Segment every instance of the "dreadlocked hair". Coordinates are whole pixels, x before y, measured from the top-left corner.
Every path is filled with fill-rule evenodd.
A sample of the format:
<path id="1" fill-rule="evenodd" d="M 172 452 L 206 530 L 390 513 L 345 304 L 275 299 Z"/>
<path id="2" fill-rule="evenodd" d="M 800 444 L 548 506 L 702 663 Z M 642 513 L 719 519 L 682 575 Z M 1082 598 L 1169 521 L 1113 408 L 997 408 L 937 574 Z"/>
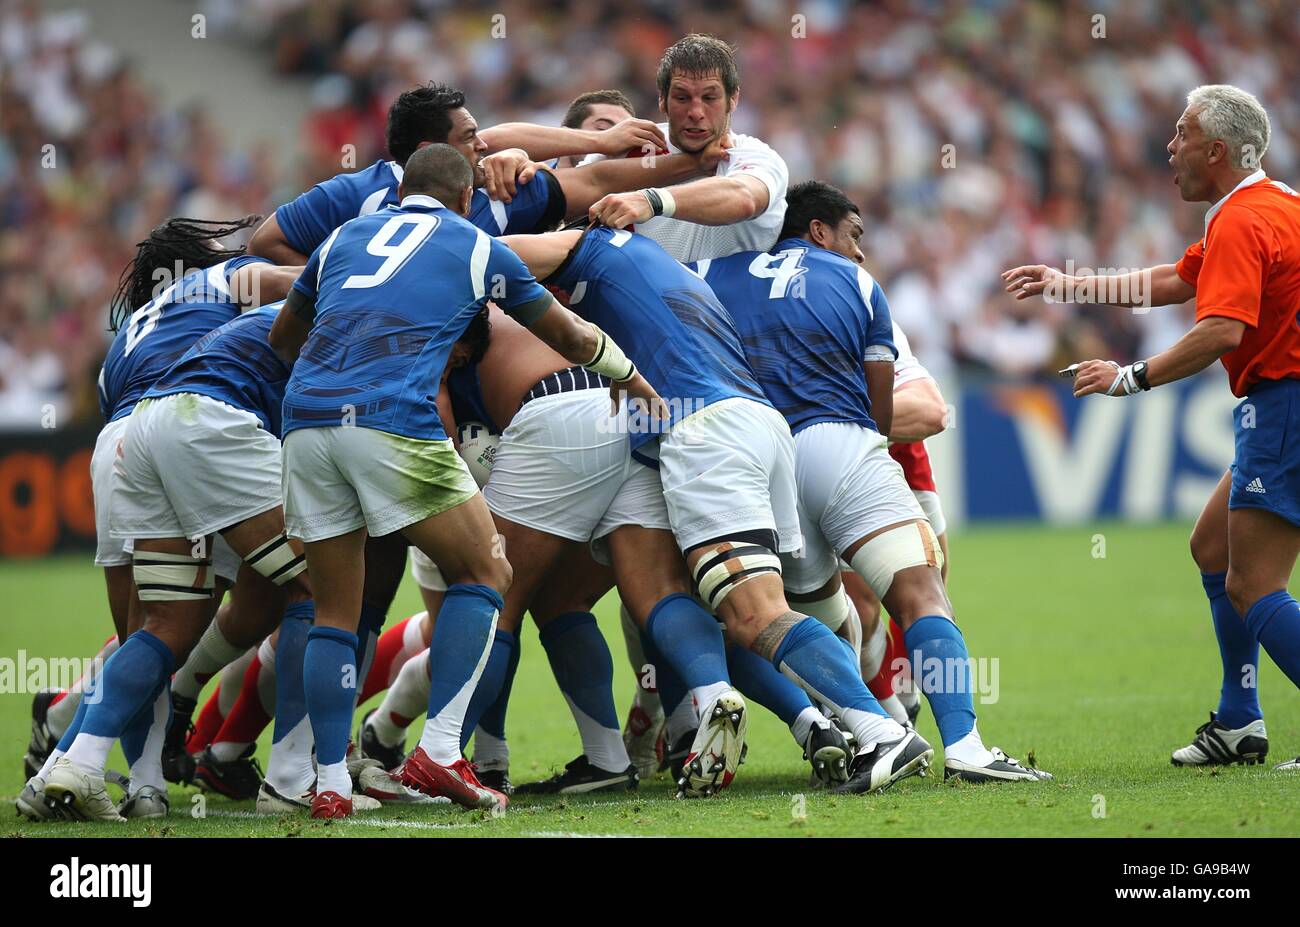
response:
<path id="1" fill-rule="evenodd" d="M 217 242 L 237 232 L 251 228 L 260 222 L 262 217 L 258 215 L 249 215 L 239 220 L 208 220 L 183 217 L 175 217 L 153 229 L 145 240 L 138 243 L 136 255 L 123 271 L 109 308 L 109 329 L 116 332 L 133 311 L 153 300 L 161 271 L 174 274 L 171 283 L 193 270 L 206 268 L 245 253 L 245 248 L 224 249 L 217 246 Z"/>

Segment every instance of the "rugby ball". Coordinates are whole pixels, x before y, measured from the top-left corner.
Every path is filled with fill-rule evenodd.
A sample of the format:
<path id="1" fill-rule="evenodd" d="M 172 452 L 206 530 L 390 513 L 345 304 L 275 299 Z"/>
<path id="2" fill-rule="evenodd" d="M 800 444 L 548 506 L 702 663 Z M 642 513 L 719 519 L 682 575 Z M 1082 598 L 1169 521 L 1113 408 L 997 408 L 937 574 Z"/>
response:
<path id="1" fill-rule="evenodd" d="M 480 489 L 486 484 L 493 465 L 500 435 L 493 434 L 484 423 L 475 421 L 458 423 L 458 450 Z"/>

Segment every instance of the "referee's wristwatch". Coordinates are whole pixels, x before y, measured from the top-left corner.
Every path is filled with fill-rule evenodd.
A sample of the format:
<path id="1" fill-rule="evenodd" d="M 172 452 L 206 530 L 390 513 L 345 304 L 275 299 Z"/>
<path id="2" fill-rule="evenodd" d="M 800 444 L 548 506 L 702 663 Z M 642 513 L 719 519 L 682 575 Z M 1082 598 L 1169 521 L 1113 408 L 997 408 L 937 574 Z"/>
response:
<path id="1" fill-rule="evenodd" d="M 1150 390 L 1151 386 L 1148 379 L 1148 363 L 1144 360 L 1133 363 L 1131 368 L 1133 379 L 1139 388 L 1144 391 Z"/>

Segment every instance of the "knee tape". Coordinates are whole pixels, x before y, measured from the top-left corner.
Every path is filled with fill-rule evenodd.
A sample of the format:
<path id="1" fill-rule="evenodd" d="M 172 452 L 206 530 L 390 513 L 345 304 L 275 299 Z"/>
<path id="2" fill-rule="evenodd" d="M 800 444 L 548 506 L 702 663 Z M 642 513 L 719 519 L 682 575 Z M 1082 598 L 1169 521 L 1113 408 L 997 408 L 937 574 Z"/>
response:
<path id="1" fill-rule="evenodd" d="M 306 569 L 305 556 L 294 553 L 285 534 L 281 533 L 252 551 L 245 559 L 249 566 L 278 586 L 282 586 L 301 573 Z"/>
<path id="2" fill-rule="evenodd" d="M 757 545 L 726 541 L 718 547 L 701 558 L 694 568 L 693 577 L 701 597 L 709 608 L 715 612 L 729 594 L 739 585 L 759 575 L 770 573 L 780 576 L 780 559 L 771 550 Z"/>
<path id="3" fill-rule="evenodd" d="M 927 566 L 942 569 L 943 556 L 936 537 L 928 521 L 923 520 L 893 528 L 873 538 L 861 547 L 851 559 L 852 567 L 870 586 L 878 598 L 883 599 L 891 585 L 895 574 L 904 569 L 916 566 Z"/>
<path id="4" fill-rule="evenodd" d="M 139 596 L 142 601 L 200 601 L 212 598 L 214 587 L 214 577 L 210 558 L 197 558 L 187 555 L 135 550 L 132 555 L 133 573 Z"/>

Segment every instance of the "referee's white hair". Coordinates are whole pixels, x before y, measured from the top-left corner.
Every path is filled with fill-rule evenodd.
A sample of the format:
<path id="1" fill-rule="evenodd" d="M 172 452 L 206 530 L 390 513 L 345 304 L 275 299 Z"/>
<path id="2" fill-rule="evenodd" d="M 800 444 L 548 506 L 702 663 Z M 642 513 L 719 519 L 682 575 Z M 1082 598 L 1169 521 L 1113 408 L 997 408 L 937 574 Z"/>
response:
<path id="1" fill-rule="evenodd" d="M 1232 166 L 1237 168 L 1257 170 L 1270 141 L 1270 123 L 1266 112 L 1256 97 L 1248 92 L 1232 85 L 1216 84 L 1198 86 L 1187 95 L 1188 108 L 1195 108 L 1200 128 L 1209 140 L 1222 140 L 1228 148 Z"/>

